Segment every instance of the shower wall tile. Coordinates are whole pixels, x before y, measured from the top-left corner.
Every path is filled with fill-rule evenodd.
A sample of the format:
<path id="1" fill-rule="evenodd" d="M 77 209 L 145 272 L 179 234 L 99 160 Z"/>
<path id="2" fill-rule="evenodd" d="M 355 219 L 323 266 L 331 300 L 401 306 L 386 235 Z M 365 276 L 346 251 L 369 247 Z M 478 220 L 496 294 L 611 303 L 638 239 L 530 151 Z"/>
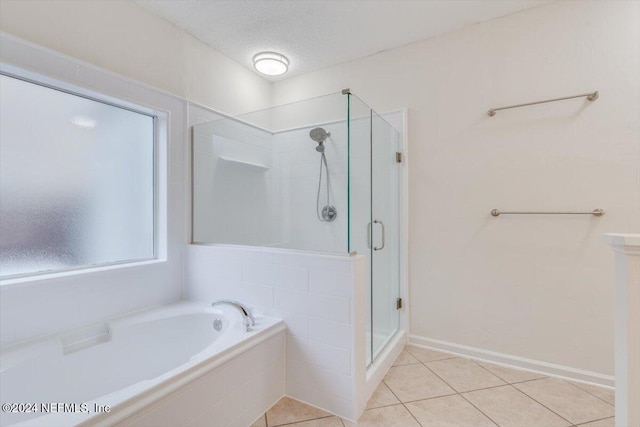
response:
<path id="1" fill-rule="evenodd" d="M 325 269 L 313 268 L 309 268 L 309 291 L 311 292 L 330 295 L 340 296 L 349 298 L 353 295 L 352 278 L 351 272 L 337 271 Z"/>
<path id="2" fill-rule="evenodd" d="M 308 286 L 308 269 L 305 267 L 298 267 L 269 264 L 258 264 L 245 262 L 242 267 L 242 281 L 274 286 L 277 287 L 289 288 L 301 290 L 307 290 Z"/>
<path id="3" fill-rule="evenodd" d="M 356 290 L 364 287 L 365 276 L 359 273 L 364 260 L 361 256 L 345 256 L 311 253 L 289 253 L 278 250 L 264 250 L 202 245 L 189 245 L 186 252 L 185 293 L 190 300 L 210 302 L 216 299 L 230 298 L 238 300 L 250 306 L 256 314 L 282 318 L 287 325 L 286 376 L 286 394 L 348 418 L 357 417 L 355 393 L 356 382 L 360 380 L 356 360 L 359 354 L 364 358 L 364 326 L 357 329 L 353 314 L 359 305 L 365 306 L 364 293 Z M 363 338 L 357 341 L 360 332 Z"/>
<path id="4" fill-rule="evenodd" d="M 278 171 L 283 183 L 280 194 L 283 203 L 281 213 L 288 219 L 284 226 L 287 234 L 282 236 L 287 247 L 292 248 L 326 252 L 347 252 L 348 216 L 346 163 L 347 125 L 345 120 L 322 125 L 332 135 L 325 143 L 325 150 L 329 173 L 323 172 L 320 200 L 320 208 L 327 204 L 326 197 L 327 182 L 330 182 L 330 204 L 336 207 L 338 214 L 336 220 L 330 223 L 317 220 L 317 201 L 321 158 L 309 136 L 312 126 L 274 133 L 272 143 L 281 161 Z"/>
<path id="5" fill-rule="evenodd" d="M 192 285 L 187 288 L 186 296 L 191 300 L 208 302 L 212 302 L 217 299 L 231 299 L 241 301 L 250 307 L 256 307 L 269 306 L 273 304 L 273 287 L 245 283 L 238 281 L 218 280 L 215 276 L 201 275 L 189 275 L 189 282 Z"/>
<path id="6" fill-rule="evenodd" d="M 256 263 L 272 263 L 275 256 L 271 253 L 263 251 L 255 251 L 238 249 L 234 249 L 235 252 L 238 252 L 243 263 L 247 263 L 251 262 Z"/>
<path id="7" fill-rule="evenodd" d="M 273 254 L 273 263 L 277 264 L 299 266 L 313 267 L 326 270 L 345 272 L 350 272 L 352 263 L 350 260 L 345 260 L 345 257 L 341 256 L 320 255 L 310 254 L 287 254 L 281 253 L 279 254 Z"/>
<path id="8" fill-rule="evenodd" d="M 230 259 L 200 256 L 190 261 L 186 267 L 190 273 L 196 276 L 212 276 L 217 280 L 241 281 L 243 273 L 241 260 L 237 259 Z"/>
<path id="9" fill-rule="evenodd" d="M 309 319 L 307 315 L 273 309 L 266 312 L 257 314 L 263 314 L 267 316 L 283 319 L 287 325 L 288 331 L 294 336 L 290 339 L 302 339 L 306 340 L 309 339 Z"/>
<path id="10" fill-rule="evenodd" d="M 353 341 L 352 333 L 353 328 L 350 325 L 318 318 L 310 317 L 308 319 L 308 336 L 311 340 L 347 349 L 352 349 L 354 344 Z"/>
<path id="11" fill-rule="evenodd" d="M 325 344 L 308 340 L 299 340 L 293 339 L 288 342 L 287 351 L 287 355 L 288 359 L 317 366 L 328 371 L 349 375 L 350 373 L 350 354 L 348 350 Z"/>
<path id="12" fill-rule="evenodd" d="M 298 384 L 305 388 L 350 401 L 354 398 L 351 385 L 352 381 L 352 376 L 336 372 L 332 370 L 328 370 L 293 359 L 288 358 L 286 363 L 287 367 L 287 384 Z M 326 407 L 319 406 L 324 409 Z"/>
<path id="13" fill-rule="evenodd" d="M 306 292 L 302 292 L 285 289 L 276 288 L 274 291 L 274 308 L 290 311 L 344 323 L 349 323 L 350 315 L 349 299 L 334 297 Z"/>

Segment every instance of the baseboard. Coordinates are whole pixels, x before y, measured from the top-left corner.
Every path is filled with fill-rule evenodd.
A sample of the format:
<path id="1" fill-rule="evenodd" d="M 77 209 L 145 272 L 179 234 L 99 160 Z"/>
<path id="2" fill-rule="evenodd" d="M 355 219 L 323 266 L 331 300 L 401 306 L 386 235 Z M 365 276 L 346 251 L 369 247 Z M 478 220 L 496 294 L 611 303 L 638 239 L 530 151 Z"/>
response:
<path id="1" fill-rule="evenodd" d="M 422 347 L 482 361 L 529 371 L 539 373 L 547 376 L 585 383 L 614 388 L 615 384 L 614 376 L 587 371 L 565 366 L 492 351 L 415 335 L 410 335 L 408 340 L 410 344 Z"/>

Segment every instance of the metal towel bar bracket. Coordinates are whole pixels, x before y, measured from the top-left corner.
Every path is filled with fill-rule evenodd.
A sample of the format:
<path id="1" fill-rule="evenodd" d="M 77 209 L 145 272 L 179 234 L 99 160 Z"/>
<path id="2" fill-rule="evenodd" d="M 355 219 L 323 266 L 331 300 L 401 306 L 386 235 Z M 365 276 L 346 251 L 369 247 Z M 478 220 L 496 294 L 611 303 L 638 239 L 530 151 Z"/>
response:
<path id="1" fill-rule="evenodd" d="M 529 212 L 525 211 L 521 212 L 504 212 L 494 208 L 491 212 L 492 217 L 497 217 L 501 215 L 592 215 L 598 217 L 605 215 L 605 211 L 601 209 L 595 209 L 590 212 Z"/>

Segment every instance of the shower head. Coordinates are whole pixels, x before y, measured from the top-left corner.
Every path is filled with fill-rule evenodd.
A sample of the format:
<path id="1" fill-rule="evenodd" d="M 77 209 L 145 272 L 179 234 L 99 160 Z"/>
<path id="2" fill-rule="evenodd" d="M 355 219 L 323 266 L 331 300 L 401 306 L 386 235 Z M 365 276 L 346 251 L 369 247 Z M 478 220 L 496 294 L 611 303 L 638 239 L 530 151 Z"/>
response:
<path id="1" fill-rule="evenodd" d="M 330 133 L 325 131 L 323 128 L 318 127 L 311 130 L 309 134 L 311 139 L 320 144 L 322 144 L 330 135 Z"/>

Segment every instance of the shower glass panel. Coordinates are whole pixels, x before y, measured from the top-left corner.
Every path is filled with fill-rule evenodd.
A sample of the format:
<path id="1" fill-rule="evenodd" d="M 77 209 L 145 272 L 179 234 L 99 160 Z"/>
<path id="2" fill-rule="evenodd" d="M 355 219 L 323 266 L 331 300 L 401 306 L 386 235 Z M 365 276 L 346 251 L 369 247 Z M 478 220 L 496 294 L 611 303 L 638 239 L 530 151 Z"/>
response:
<path id="1" fill-rule="evenodd" d="M 367 364 L 372 363 L 400 326 L 396 303 L 399 295 L 398 194 L 398 168 L 395 157 L 399 142 L 399 134 L 387 121 L 352 93 L 337 93 L 233 117 L 225 117 L 195 126 L 193 130 L 192 170 L 193 178 L 193 243 L 243 245 L 345 254 L 354 253 L 365 256 L 367 264 Z"/>

